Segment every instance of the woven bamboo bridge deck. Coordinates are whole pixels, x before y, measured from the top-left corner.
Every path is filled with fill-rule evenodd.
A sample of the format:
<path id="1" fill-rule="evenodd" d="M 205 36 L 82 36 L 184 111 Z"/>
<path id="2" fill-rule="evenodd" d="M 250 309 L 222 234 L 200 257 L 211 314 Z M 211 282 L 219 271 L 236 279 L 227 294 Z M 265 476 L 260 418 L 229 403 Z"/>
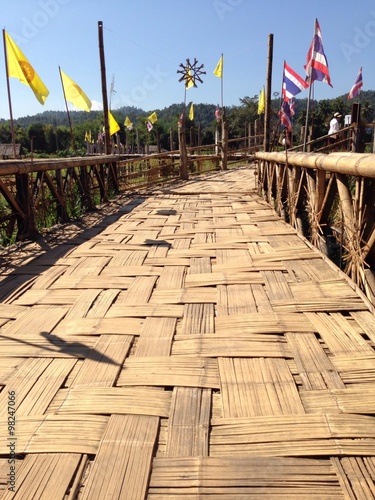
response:
<path id="1" fill-rule="evenodd" d="M 254 191 L 254 172 L 250 167 L 218 173 L 132 197 L 102 223 L 13 271 L 0 283 L 0 499 L 148 499 L 152 500 L 233 499 L 369 499 L 375 497 L 375 318 L 370 304 L 348 279 L 283 221 Z"/>

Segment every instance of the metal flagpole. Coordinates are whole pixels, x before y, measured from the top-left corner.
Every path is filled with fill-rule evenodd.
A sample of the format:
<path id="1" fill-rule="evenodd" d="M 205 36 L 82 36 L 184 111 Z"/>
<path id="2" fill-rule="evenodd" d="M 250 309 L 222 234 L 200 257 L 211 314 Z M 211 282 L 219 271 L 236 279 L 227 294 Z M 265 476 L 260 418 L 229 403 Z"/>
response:
<path id="1" fill-rule="evenodd" d="M 3 29 L 3 39 L 4 51 L 5 65 L 6 75 L 7 85 L 8 101 L 9 105 L 10 121 L 11 133 L 14 155 L 15 160 L 16 158 L 16 148 L 15 135 L 13 117 L 12 106 L 10 88 L 9 75 L 8 62 L 6 44 L 5 33 L 5 29 Z"/>

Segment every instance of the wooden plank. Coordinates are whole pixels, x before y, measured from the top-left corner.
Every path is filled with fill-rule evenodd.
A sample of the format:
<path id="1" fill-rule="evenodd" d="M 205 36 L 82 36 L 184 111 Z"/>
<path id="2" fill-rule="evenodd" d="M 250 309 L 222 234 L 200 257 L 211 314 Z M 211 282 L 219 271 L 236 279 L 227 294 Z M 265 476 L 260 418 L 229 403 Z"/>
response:
<path id="1" fill-rule="evenodd" d="M 215 421 L 213 424 L 211 442 L 211 455 L 250 454 L 262 456 L 276 456 L 285 455 L 286 449 L 291 450 L 287 454 L 294 456 L 322 456 L 345 455 L 345 451 L 350 449 L 352 453 L 363 455 L 364 449 L 375 449 L 375 425 L 373 417 L 363 416 L 328 414 L 319 415 L 295 415 L 260 417 L 246 419 L 223 419 L 223 427 L 215 428 Z"/>
<path id="2" fill-rule="evenodd" d="M 220 386 L 216 360 L 203 358 L 176 356 L 174 357 L 160 357 L 128 358 L 125 363 L 117 383 L 118 386 L 172 386 L 211 388 L 219 388 Z"/>
<path id="3" fill-rule="evenodd" d="M 185 283 L 185 287 L 209 286 L 216 285 L 228 285 L 232 284 L 234 285 L 242 283 L 251 284 L 260 284 L 264 283 L 264 279 L 260 273 L 255 271 L 243 272 L 233 272 L 229 271 L 223 273 L 215 272 L 204 274 L 191 274 L 186 276 Z"/>
<path id="4" fill-rule="evenodd" d="M 98 286 L 98 277 L 94 276 L 85 276 L 74 275 L 70 276 L 63 276 L 61 277 L 51 285 L 51 289 L 96 289 Z M 101 289 L 127 289 L 132 284 L 133 280 L 131 277 L 106 276 L 104 279 L 104 275 L 100 280 Z"/>
<path id="5" fill-rule="evenodd" d="M 82 500 L 101 500 L 105 498 L 129 498 L 141 500 L 145 498 L 152 462 L 152 454 L 157 437 L 159 419 L 154 417 L 127 415 L 112 415 L 110 419 L 83 491 Z"/>
<path id="6" fill-rule="evenodd" d="M 97 288 L 95 289 L 89 289 L 82 291 L 76 300 L 72 305 L 64 318 L 68 319 L 72 319 L 85 317 L 87 315 L 94 303 L 102 292 L 103 291 Z"/>
<path id="7" fill-rule="evenodd" d="M 305 314 L 299 313 L 284 314 L 282 313 L 275 314 L 275 313 L 251 313 L 232 316 L 218 316 L 215 320 L 215 332 L 218 334 L 227 332 L 228 330 L 235 331 L 240 335 L 244 335 L 250 333 L 278 333 L 283 334 L 288 331 L 301 332 L 310 332 L 314 331 L 313 325 Z"/>
<path id="8" fill-rule="evenodd" d="M 171 350 L 172 342 L 176 327 L 176 318 L 154 318 L 150 317 L 145 319 L 136 348 L 135 355 L 136 357 L 155 356 L 169 356 Z"/>
<path id="9" fill-rule="evenodd" d="M 144 317 L 170 317 L 181 318 L 183 315 L 184 305 L 166 304 L 134 304 L 136 305 L 119 304 L 115 303 L 108 311 L 105 318 L 136 317 L 134 318 Z"/>
<path id="10" fill-rule="evenodd" d="M 48 289 L 42 290 L 36 290 L 32 289 L 28 290 L 13 302 L 13 304 L 28 306 L 39 305 L 64 305 L 69 306 L 73 304 L 78 298 L 82 292 L 81 290 L 52 290 Z"/>
<path id="11" fill-rule="evenodd" d="M 373 313 L 366 311 L 362 311 L 358 312 L 351 312 L 351 316 L 353 317 L 360 327 L 365 334 L 370 338 L 372 342 L 375 342 L 375 319 Z"/>
<path id="12" fill-rule="evenodd" d="M 167 437 L 165 456 L 170 457 L 199 456 L 207 456 L 209 451 L 209 431 L 211 411 L 211 391 L 207 389 L 176 387 L 173 392 L 170 415 L 168 420 Z"/>
<path id="13" fill-rule="evenodd" d="M 79 371 L 71 383 L 71 387 L 109 387 L 114 384 L 121 369 L 123 363 L 130 349 L 133 337 L 129 335 L 102 335 L 97 342 L 88 353 L 88 354 L 81 366 Z"/>
<path id="14" fill-rule="evenodd" d="M 59 414 L 69 415 L 82 414 L 100 415 L 107 414 L 129 414 L 148 415 L 166 417 L 169 415 L 171 400 L 171 393 L 156 387 L 103 387 L 88 386 L 84 387 L 73 387 L 69 389 L 61 389 L 57 395 L 53 404 L 53 409 Z"/>
<path id="15" fill-rule="evenodd" d="M 342 498 L 337 478 L 329 461 L 325 460 L 315 460 L 304 458 L 243 456 L 239 457 L 228 456 L 224 457 L 203 457 L 155 458 L 150 483 L 150 492 L 155 495 L 160 491 L 161 497 L 165 491 L 166 498 L 178 498 L 179 494 L 197 495 L 211 492 L 223 495 L 229 499 L 232 491 L 237 487 L 236 494 L 243 492 L 243 498 L 259 498 L 268 492 L 274 494 L 274 498 L 319 498 L 319 492 L 323 492 L 322 497 L 330 492 L 338 498 Z M 254 492 L 254 496 L 245 496 Z M 313 497 L 306 496 L 313 493 Z"/>
<path id="16" fill-rule="evenodd" d="M 304 409 L 292 376 L 285 360 L 281 359 L 231 358 L 219 358 L 218 363 L 222 395 L 223 413 L 225 417 L 234 417 L 239 418 L 248 416 L 293 414 L 304 413 Z"/>
<path id="17" fill-rule="evenodd" d="M 19 417 L 17 420 L 17 442 L 16 449 L 18 454 L 41 453 L 61 453 L 96 454 L 108 421 L 108 417 L 101 415 L 60 415 L 46 414 L 48 415 Z M 3 440 L 0 444 L 0 454 L 9 456 L 9 448 Z"/>
<path id="18" fill-rule="evenodd" d="M 238 285 L 218 285 L 217 316 L 237 315 L 240 314 L 253 313 L 257 312 L 257 309 L 253 294 L 251 285 L 247 284 L 240 284 Z"/>
<path id="19" fill-rule="evenodd" d="M 0 340 L 0 357 L 23 357 L 28 358 L 33 357 L 38 358 L 83 358 L 87 357 L 96 339 L 88 336 L 84 337 L 71 336 L 68 341 L 53 334 L 42 332 L 40 336 L 15 337 L 3 336 Z"/>
<path id="20" fill-rule="evenodd" d="M 151 304 L 155 303 L 160 304 L 192 304 L 217 303 L 217 292 L 216 288 L 212 286 L 208 287 L 198 287 L 186 288 L 162 289 L 156 288 L 153 292 L 149 302 Z"/>
<path id="21" fill-rule="evenodd" d="M 124 318 L 117 318 L 107 317 L 101 318 L 85 317 L 87 318 L 67 319 L 63 319 L 54 329 L 52 333 L 66 339 L 70 336 L 85 335 L 111 335 L 115 334 L 120 335 L 139 335 L 145 319 L 128 317 Z"/>
<path id="22" fill-rule="evenodd" d="M 215 334 L 210 334 L 206 333 L 203 337 L 199 334 L 192 334 L 187 338 L 178 337 L 173 344 L 172 351 L 172 355 L 181 356 L 216 357 L 226 357 L 245 358 L 249 357 L 254 358 L 260 357 L 279 358 L 291 357 L 291 353 L 283 340 L 279 337 L 266 335 L 239 339 L 235 336 L 230 334 L 226 337 L 222 335 L 220 337 Z"/>
<path id="23" fill-rule="evenodd" d="M 183 316 L 179 330 L 181 334 L 197 334 L 214 333 L 214 323 L 215 309 L 213 303 L 186 303 L 183 310 Z"/>
<path id="24" fill-rule="evenodd" d="M 28 336 L 38 335 L 42 333 L 48 333 L 53 330 L 53 329 L 66 314 L 68 310 L 66 307 L 57 307 L 51 306 L 49 307 L 36 307 L 28 309 L 25 313 L 20 315 L 14 322 L 6 324 L 2 329 L 2 333 L 8 336 L 21 336 L 21 337 L 27 333 Z"/>
<path id="25" fill-rule="evenodd" d="M 60 454 L 51 453 L 49 454 L 31 454 L 26 456 L 25 459 L 17 463 L 16 476 L 16 484 L 15 493 L 9 491 L 1 497 L 8 500 L 15 498 L 26 500 L 32 500 L 36 499 L 45 500 L 65 500 L 70 484 L 81 461 L 81 454 L 66 453 Z"/>
<path id="26" fill-rule="evenodd" d="M 335 314 L 317 313 L 306 313 L 307 316 L 332 353 L 335 355 L 356 354 L 361 353 L 370 355 L 374 353 L 373 349 L 364 338 L 353 329 L 351 328 L 350 324 L 343 316 Z"/>
<path id="27" fill-rule="evenodd" d="M 119 293 L 119 290 L 103 290 L 96 298 L 94 302 L 88 311 L 86 316 L 90 318 L 102 318 L 106 313 L 112 304 L 116 299 Z"/>
<path id="28" fill-rule="evenodd" d="M 315 389 L 338 388 L 345 388 L 344 382 L 340 378 L 339 374 L 335 369 L 333 364 L 325 352 L 315 335 L 311 333 L 306 333 L 302 334 L 298 333 L 287 332 L 285 336 L 291 349 L 294 360 L 297 366 L 298 371 L 304 386 L 306 390 Z"/>
<path id="29" fill-rule="evenodd" d="M 155 285 L 158 276 L 138 276 L 133 279 L 129 286 L 127 291 L 117 297 L 116 305 L 138 306 L 136 305 L 147 303 L 150 297 Z"/>

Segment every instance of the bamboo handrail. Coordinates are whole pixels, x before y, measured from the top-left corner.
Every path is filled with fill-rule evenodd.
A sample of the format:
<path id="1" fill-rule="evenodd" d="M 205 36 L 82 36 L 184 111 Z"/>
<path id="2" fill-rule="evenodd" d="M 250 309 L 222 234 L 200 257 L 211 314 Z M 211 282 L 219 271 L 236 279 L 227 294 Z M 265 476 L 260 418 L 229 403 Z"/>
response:
<path id="1" fill-rule="evenodd" d="M 312 153 L 294 152 L 288 151 L 287 154 L 284 152 L 272 152 L 268 153 L 262 152 L 253 153 L 256 160 L 262 160 L 294 166 L 313 169 L 322 170 L 328 172 L 339 173 L 347 175 L 360 176 L 364 177 L 375 178 L 375 158 L 374 154 L 340 152 L 336 152 L 327 154 L 321 153 Z"/>

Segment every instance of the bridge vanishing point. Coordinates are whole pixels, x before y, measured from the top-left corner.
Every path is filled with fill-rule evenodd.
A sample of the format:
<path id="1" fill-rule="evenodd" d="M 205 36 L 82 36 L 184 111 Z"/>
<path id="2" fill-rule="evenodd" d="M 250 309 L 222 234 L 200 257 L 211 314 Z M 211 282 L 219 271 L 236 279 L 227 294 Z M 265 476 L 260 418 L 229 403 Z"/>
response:
<path id="1" fill-rule="evenodd" d="M 4 260 L 0 288 L 0 498 L 61 500 L 166 499 L 375 499 L 375 319 L 372 304 L 351 280 L 281 218 L 256 192 L 253 166 L 248 166 L 149 189 L 118 199 L 115 210 L 91 228 L 50 248 L 42 244 L 32 258 L 12 268 Z"/>

